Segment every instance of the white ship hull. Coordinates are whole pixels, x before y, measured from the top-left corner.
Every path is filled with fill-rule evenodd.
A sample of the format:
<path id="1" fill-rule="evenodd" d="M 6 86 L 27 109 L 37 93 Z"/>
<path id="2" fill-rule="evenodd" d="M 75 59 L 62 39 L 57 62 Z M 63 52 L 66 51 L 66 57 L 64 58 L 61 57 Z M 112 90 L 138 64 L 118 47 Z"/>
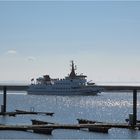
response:
<path id="1" fill-rule="evenodd" d="M 37 86 L 33 86 L 28 89 L 28 94 L 41 95 L 97 95 L 97 93 L 101 92 L 101 89 L 97 88 L 99 87 L 93 86 L 95 87 L 87 86 L 81 88 L 75 89 L 56 90 L 55 90 L 51 87 L 43 86 L 45 87 L 40 86 L 42 87 L 35 85 Z"/>
<path id="2" fill-rule="evenodd" d="M 97 93 L 100 93 L 96 91 L 90 92 L 85 92 L 71 91 L 72 92 L 68 91 L 47 91 L 43 90 L 45 91 L 41 90 L 36 90 L 34 91 L 28 91 L 28 94 L 37 95 L 67 95 L 65 96 L 70 95 L 97 95 Z"/>

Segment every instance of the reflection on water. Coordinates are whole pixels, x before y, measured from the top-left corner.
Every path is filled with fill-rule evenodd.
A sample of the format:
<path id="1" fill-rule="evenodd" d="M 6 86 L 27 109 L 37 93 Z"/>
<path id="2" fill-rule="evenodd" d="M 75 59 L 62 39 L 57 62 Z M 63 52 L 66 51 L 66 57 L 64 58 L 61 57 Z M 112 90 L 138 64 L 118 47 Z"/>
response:
<path id="1" fill-rule="evenodd" d="M 7 99 L 7 104 L 8 102 L 7 109 L 9 111 L 14 111 L 15 109 L 19 109 L 30 110 L 32 107 L 36 111 L 54 112 L 55 113 L 54 117 L 43 115 L 20 115 L 16 117 L 0 117 L 0 123 L 7 124 L 31 124 L 31 119 L 39 119 L 53 122 L 62 123 L 77 123 L 77 118 L 82 118 L 100 121 L 109 122 L 125 122 L 125 120 L 132 111 L 132 93 L 120 93 L 116 92 L 110 93 L 105 92 L 97 96 L 45 96 L 39 95 L 13 94 L 8 94 Z M 5 131 L 0 131 L 0 138 L 37 138 L 48 138 L 53 139 L 60 138 L 58 139 L 65 138 L 72 138 L 70 139 L 77 138 L 81 139 L 84 138 L 105 138 L 109 139 L 116 138 L 140 138 L 140 131 L 135 131 L 124 129 L 111 129 L 108 134 L 101 134 L 90 132 L 85 131 L 61 130 L 54 130 L 52 136 L 47 136 L 43 135 L 24 132 L 20 132 L 20 135 L 15 132 L 9 131 L 11 132 Z M 138 118 L 140 118 L 139 114 L 140 102 L 140 97 L 138 94 Z M 0 104 L 2 104 L 2 93 L 0 96 Z"/>

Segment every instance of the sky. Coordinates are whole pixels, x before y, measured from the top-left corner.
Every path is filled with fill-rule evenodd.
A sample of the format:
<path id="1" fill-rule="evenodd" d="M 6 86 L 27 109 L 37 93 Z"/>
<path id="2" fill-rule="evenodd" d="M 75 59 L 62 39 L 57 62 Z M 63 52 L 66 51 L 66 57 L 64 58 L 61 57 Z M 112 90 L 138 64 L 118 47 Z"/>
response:
<path id="1" fill-rule="evenodd" d="M 77 74 L 83 73 L 88 76 L 87 79 L 96 82 L 140 82 L 140 1 L 40 1 L 0 1 L 0 81 L 23 81 L 30 82 L 30 79 L 39 77 L 45 74 L 49 74 L 53 78 L 62 78 L 68 75 L 70 71 L 70 61 L 73 60 L 77 66 Z"/>

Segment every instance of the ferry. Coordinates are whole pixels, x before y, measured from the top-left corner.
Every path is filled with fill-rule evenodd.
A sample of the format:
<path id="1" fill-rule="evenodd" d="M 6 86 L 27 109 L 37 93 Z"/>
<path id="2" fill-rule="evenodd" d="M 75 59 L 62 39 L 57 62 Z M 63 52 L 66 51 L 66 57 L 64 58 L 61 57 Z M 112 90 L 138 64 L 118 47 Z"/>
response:
<path id="1" fill-rule="evenodd" d="M 49 75 L 45 75 L 42 77 L 37 78 L 36 80 L 32 79 L 31 80 L 31 85 L 30 85 L 28 90 L 28 94 L 41 95 L 96 95 L 102 91 L 101 87 L 98 87 L 95 83 L 87 82 L 86 75 L 80 74 L 75 73 L 76 67 L 76 66 L 72 60 L 71 63 L 71 70 L 70 74 L 63 79 L 51 79 Z"/>

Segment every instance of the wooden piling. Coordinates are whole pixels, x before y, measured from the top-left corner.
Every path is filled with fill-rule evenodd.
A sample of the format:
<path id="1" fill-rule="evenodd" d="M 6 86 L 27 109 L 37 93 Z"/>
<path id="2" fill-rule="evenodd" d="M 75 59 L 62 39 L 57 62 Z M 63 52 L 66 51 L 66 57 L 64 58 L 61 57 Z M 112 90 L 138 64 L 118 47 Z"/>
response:
<path id="1" fill-rule="evenodd" d="M 7 87 L 5 85 L 3 88 L 3 113 L 7 112 L 6 111 L 6 107 L 7 95 Z"/>
<path id="2" fill-rule="evenodd" d="M 135 126 L 137 121 L 137 90 L 135 88 L 133 91 L 133 126 Z"/>

